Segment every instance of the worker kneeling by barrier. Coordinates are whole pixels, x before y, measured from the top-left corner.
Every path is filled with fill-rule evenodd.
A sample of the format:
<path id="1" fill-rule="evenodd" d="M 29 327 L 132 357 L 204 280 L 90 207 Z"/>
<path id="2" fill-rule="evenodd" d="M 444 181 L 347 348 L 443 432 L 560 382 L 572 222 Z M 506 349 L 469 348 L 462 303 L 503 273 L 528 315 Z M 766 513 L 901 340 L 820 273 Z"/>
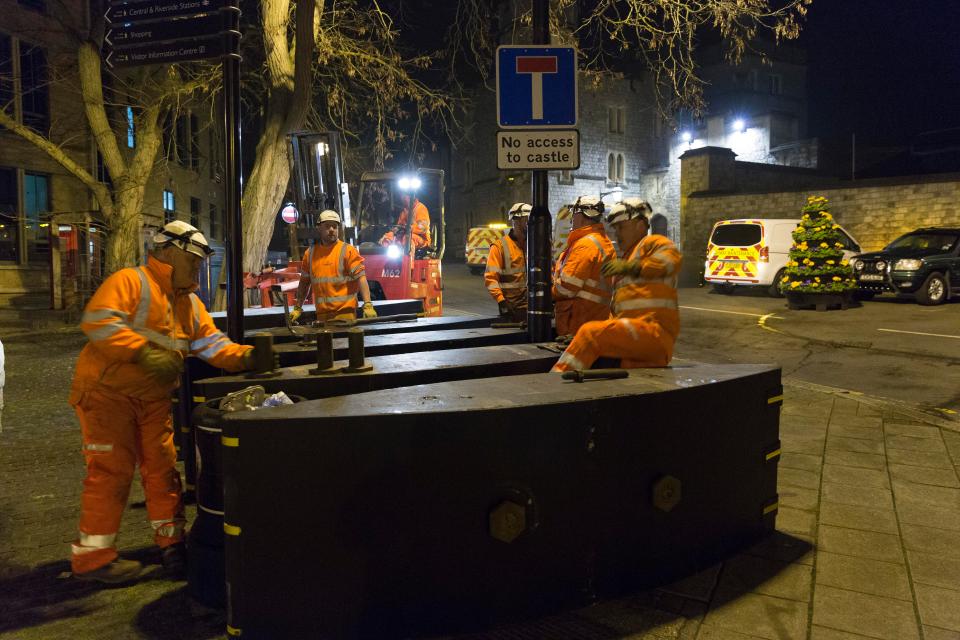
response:
<path id="1" fill-rule="evenodd" d="M 223 607 L 226 601 L 224 566 L 223 490 L 222 477 L 222 418 L 227 412 L 219 408 L 223 397 L 205 402 L 193 411 L 193 420 L 195 436 L 197 477 L 196 486 L 197 515 L 188 533 L 188 583 L 190 594 L 199 601 L 210 606 Z M 303 401 L 301 396 L 292 395 L 288 398 L 294 402 Z"/>
<path id="2" fill-rule="evenodd" d="M 504 619 L 535 615 L 679 578 L 712 564 L 773 531 L 777 506 L 776 477 L 781 386 L 779 369 L 762 365 L 690 365 L 629 371 L 628 378 L 568 381 L 555 374 L 538 374 L 414 386 L 304 402 L 267 411 L 230 414 L 223 419 L 224 518 L 229 632 L 248 638 L 379 638 L 484 628 Z"/>

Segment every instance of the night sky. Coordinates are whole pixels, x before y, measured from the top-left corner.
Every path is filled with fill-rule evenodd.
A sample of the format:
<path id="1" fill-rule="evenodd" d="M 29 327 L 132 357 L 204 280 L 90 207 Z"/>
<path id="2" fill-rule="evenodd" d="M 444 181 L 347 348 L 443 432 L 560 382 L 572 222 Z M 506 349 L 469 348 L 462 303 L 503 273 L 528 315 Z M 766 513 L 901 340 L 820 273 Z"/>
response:
<path id="1" fill-rule="evenodd" d="M 905 144 L 918 132 L 960 126 L 960 0 L 814 0 L 800 41 L 808 50 L 808 95 L 810 103 L 810 135 L 848 137 L 855 131 L 858 143 Z"/>

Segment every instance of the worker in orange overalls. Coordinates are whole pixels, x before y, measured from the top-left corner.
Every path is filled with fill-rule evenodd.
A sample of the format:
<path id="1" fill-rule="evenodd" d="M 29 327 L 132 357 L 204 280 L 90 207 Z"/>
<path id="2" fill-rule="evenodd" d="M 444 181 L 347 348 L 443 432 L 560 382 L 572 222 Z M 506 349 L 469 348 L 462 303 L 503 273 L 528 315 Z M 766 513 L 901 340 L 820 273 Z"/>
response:
<path id="1" fill-rule="evenodd" d="M 398 235 L 401 239 L 405 235 L 411 208 L 413 212 L 412 235 L 412 244 L 414 249 L 431 246 L 430 221 L 428 208 L 414 196 L 404 194 L 401 199 L 405 206 L 399 215 L 396 225 L 393 230 L 388 231 L 380 240 L 381 246 L 387 246 L 396 242 Z"/>
<path id="2" fill-rule="evenodd" d="M 512 227 L 510 232 L 502 236 L 500 240 L 490 245 L 484 278 L 488 291 L 497 303 L 500 316 L 504 319 L 518 322 L 526 320 L 527 308 L 527 279 L 525 254 L 527 225 L 532 206 L 524 203 L 514 203 L 508 214 Z"/>
<path id="3" fill-rule="evenodd" d="M 340 216 L 336 211 L 326 210 L 319 215 L 320 242 L 307 249 L 302 259 L 301 276 L 294 309 L 290 313 L 291 322 L 297 321 L 302 313 L 302 303 L 311 287 L 318 321 L 337 319 L 356 319 L 358 289 L 364 301 L 363 317 L 369 318 L 378 316 L 371 301 L 370 289 L 365 274 L 364 261 L 355 247 L 339 240 Z"/>
<path id="4" fill-rule="evenodd" d="M 602 263 L 617 257 L 613 245 L 606 233 L 602 220 L 605 206 L 598 196 L 580 196 L 572 207 L 572 229 L 565 248 L 559 257 L 554 269 L 552 294 L 554 302 L 557 335 L 572 337 L 584 323 L 596 320 L 605 320 L 610 317 L 611 281 L 600 273 Z"/>
<path id="5" fill-rule="evenodd" d="M 100 286 L 87 305 L 80 326 L 90 340 L 79 355 L 69 401 L 79 417 L 87 473 L 82 492 L 78 540 L 72 546 L 72 571 L 77 578 L 110 583 L 126 582 L 139 576 L 141 563 L 119 558 L 115 542 L 136 465 L 139 463 L 149 517 L 164 565 L 170 570 L 182 570 L 185 562 L 183 539 L 184 516 L 171 417 L 171 392 L 177 387 L 185 356 L 192 354 L 228 371 L 240 371 L 253 365 L 253 347 L 236 344 L 218 330 L 196 293 L 200 264 L 212 251 L 200 231 L 183 221 L 173 221 L 154 236 L 155 248 L 144 267 L 126 268 L 114 273 Z"/>
<path id="6" fill-rule="evenodd" d="M 613 278 L 613 319 L 588 322 L 581 327 L 552 370 L 560 371 L 589 369 L 598 357 L 620 358 L 622 368 L 666 366 L 670 362 L 679 327 L 676 282 L 682 259 L 673 242 L 661 235 L 648 235 L 649 227 L 647 216 L 651 211 L 649 204 L 636 198 L 630 198 L 614 205 L 606 220 L 613 227 L 624 257 L 606 262 L 600 270 L 603 275 Z"/>

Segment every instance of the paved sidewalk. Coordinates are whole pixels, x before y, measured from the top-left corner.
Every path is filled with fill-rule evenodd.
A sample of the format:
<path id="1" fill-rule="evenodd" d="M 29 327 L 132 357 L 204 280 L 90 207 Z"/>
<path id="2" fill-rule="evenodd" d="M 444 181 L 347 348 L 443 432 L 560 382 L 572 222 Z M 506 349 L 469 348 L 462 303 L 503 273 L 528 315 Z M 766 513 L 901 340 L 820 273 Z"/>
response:
<path id="1" fill-rule="evenodd" d="M 960 433 L 955 422 L 926 416 L 907 407 L 802 383 L 787 383 L 781 421 L 782 457 L 779 467 L 780 505 L 776 535 L 721 564 L 677 584 L 470 638 L 608 639 L 677 638 L 705 640 L 755 638 L 834 640 L 862 638 L 960 640 Z M 26 340 L 8 345 L 7 406 L 0 441 L 0 639 L 203 639 L 224 637 L 224 613 L 192 603 L 183 583 L 167 580 L 158 572 L 139 486 L 134 488 L 119 540 L 124 554 L 154 563 L 144 581 L 127 588 L 102 588 L 72 581 L 65 557 L 74 534 L 83 469 L 76 420 L 65 401 L 79 337 L 54 335 L 37 342 Z"/>

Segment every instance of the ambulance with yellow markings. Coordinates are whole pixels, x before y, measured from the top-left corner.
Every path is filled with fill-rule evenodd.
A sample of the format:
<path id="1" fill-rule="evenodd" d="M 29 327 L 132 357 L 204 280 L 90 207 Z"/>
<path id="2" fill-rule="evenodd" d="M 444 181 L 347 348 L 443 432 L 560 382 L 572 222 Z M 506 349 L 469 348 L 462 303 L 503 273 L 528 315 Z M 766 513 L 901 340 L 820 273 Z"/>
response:
<path id="1" fill-rule="evenodd" d="M 792 233 L 800 223 L 799 219 L 736 219 L 719 221 L 713 227 L 707 247 L 707 254 L 704 266 L 704 280 L 720 292 L 731 293 L 737 286 L 765 287 L 770 296 L 781 297 L 778 285 L 789 258 L 789 251 L 793 244 Z M 844 258 L 848 260 L 860 250 L 859 244 L 841 227 L 842 241 L 844 245 Z"/>

